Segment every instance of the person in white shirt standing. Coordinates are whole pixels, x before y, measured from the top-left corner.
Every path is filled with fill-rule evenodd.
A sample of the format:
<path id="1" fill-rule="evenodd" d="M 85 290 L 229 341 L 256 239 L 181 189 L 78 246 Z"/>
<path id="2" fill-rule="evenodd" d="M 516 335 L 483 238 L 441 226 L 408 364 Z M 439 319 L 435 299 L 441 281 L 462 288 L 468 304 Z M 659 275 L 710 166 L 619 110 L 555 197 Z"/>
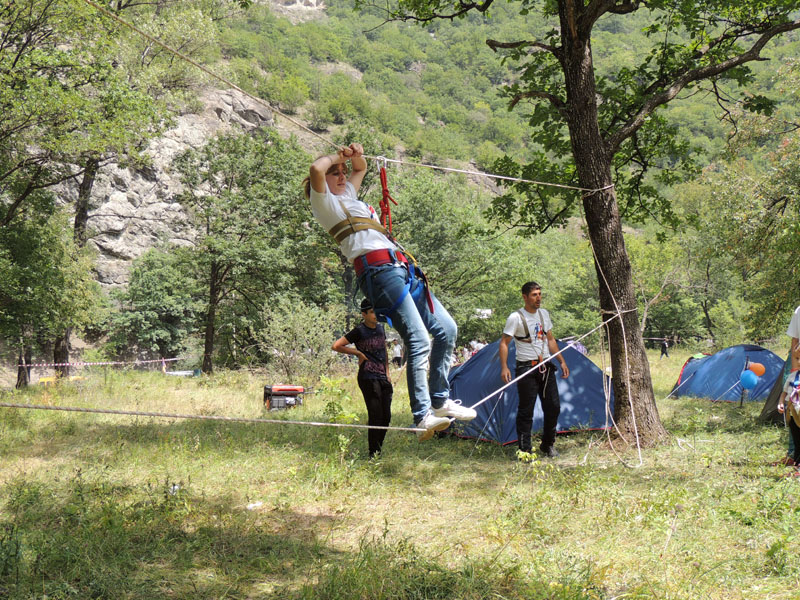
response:
<path id="1" fill-rule="evenodd" d="M 430 439 L 435 432 L 448 428 L 452 419 L 474 420 L 477 412 L 449 398 L 449 384 L 447 378 L 450 360 L 457 335 L 457 326 L 447 311 L 429 290 L 423 274 L 396 245 L 387 230 L 382 227 L 373 207 L 358 199 L 357 193 L 365 175 L 367 166 L 362 145 L 354 143 L 338 150 L 336 154 L 319 157 L 311 164 L 309 177 L 304 182 L 305 194 L 310 201 L 313 215 L 339 245 L 341 252 L 353 265 L 357 275 L 359 286 L 380 320 L 388 323 L 398 331 L 407 348 L 407 378 L 411 408 L 416 426 L 425 431 L 419 434 L 420 441 Z M 425 365 L 429 358 L 430 374 L 426 373 Z M 429 332 L 434 341 L 429 344 Z"/>
<path id="2" fill-rule="evenodd" d="M 501 364 L 501 379 L 508 384 L 512 379 L 508 364 L 508 344 L 514 338 L 516 346 L 516 359 L 515 378 L 533 369 L 533 373 L 528 374 L 517 382 L 519 401 L 516 422 L 519 450 L 528 453 L 532 452 L 532 425 L 534 408 L 537 396 L 541 399 L 544 422 L 540 450 L 544 455 L 552 458 L 558 455 L 554 447 L 557 423 L 560 412 L 560 403 L 555 372 L 556 368 L 550 356 L 558 353 L 557 343 L 552 331 L 552 324 L 549 312 L 541 307 L 542 293 L 540 285 L 535 282 L 527 282 L 521 287 L 524 307 L 510 314 L 505 325 L 499 347 L 499 356 Z M 563 379 L 569 377 L 569 368 L 560 353 L 557 358 L 561 366 Z"/>

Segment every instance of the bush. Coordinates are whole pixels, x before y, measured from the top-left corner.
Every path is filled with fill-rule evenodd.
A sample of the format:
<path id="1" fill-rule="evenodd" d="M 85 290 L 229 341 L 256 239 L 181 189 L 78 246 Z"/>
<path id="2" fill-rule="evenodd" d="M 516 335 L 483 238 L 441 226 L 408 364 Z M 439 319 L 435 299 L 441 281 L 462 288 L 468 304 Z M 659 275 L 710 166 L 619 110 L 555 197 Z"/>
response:
<path id="1" fill-rule="evenodd" d="M 275 365 L 291 380 L 298 378 L 313 380 L 328 372 L 336 357 L 330 345 L 339 337 L 344 319 L 343 307 L 318 307 L 296 299 L 282 297 L 270 305 L 266 305 L 263 310 L 264 328 L 255 333 L 260 350 L 270 358 L 270 362 Z"/>

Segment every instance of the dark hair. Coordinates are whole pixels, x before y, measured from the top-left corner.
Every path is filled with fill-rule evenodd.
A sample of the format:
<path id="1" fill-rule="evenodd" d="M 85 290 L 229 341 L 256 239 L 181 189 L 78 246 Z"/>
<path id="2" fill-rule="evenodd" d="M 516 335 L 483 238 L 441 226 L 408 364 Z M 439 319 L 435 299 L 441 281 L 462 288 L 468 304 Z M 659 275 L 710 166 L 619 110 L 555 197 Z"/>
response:
<path id="1" fill-rule="evenodd" d="M 362 312 L 366 312 L 372 309 L 373 309 L 373 307 L 372 303 L 368 298 L 364 298 L 361 303 L 361 310 Z"/>
<path id="2" fill-rule="evenodd" d="M 524 284 L 521 289 L 522 295 L 526 296 L 532 292 L 530 291 L 537 290 L 541 290 L 541 286 L 537 283 L 533 281 L 529 281 Z"/>

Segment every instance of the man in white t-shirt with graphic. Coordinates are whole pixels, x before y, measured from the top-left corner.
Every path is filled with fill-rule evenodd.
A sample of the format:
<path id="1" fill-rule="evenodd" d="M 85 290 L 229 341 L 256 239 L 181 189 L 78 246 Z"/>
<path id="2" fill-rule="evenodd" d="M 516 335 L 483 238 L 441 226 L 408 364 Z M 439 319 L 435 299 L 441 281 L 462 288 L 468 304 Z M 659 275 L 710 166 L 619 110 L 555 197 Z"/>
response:
<path id="1" fill-rule="evenodd" d="M 516 347 L 516 359 L 515 378 L 533 369 L 534 371 L 517 382 L 519 401 L 516 423 L 519 450 L 528 453 L 532 451 L 531 433 L 534 408 L 537 395 L 541 399 L 544 422 L 541 443 L 539 448 L 544 455 L 554 458 L 558 454 L 554 447 L 557 422 L 560 411 L 560 405 L 556 377 L 556 367 L 550 357 L 558 353 L 558 346 L 552 331 L 552 324 L 548 310 L 541 309 L 542 289 L 536 282 L 527 282 L 522 287 L 524 308 L 510 314 L 506 322 L 499 347 L 499 355 L 501 366 L 501 377 L 507 384 L 512 378 L 508 365 L 508 344 L 514 338 Z M 569 368 L 560 353 L 557 358 L 561 366 L 563 379 L 569 377 Z"/>

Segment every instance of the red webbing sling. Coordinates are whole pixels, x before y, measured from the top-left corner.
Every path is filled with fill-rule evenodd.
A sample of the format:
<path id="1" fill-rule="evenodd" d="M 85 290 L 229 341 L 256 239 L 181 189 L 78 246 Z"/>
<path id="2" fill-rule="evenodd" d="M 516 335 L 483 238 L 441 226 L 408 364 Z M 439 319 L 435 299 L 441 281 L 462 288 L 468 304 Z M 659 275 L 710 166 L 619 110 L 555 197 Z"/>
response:
<path id="1" fill-rule="evenodd" d="M 381 223 L 391 236 L 392 232 L 391 205 L 388 202 L 390 201 L 396 205 L 398 204 L 391 195 L 388 189 L 386 170 L 384 166 L 380 166 L 380 178 L 382 189 L 382 198 L 379 205 L 381 210 Z"/>

